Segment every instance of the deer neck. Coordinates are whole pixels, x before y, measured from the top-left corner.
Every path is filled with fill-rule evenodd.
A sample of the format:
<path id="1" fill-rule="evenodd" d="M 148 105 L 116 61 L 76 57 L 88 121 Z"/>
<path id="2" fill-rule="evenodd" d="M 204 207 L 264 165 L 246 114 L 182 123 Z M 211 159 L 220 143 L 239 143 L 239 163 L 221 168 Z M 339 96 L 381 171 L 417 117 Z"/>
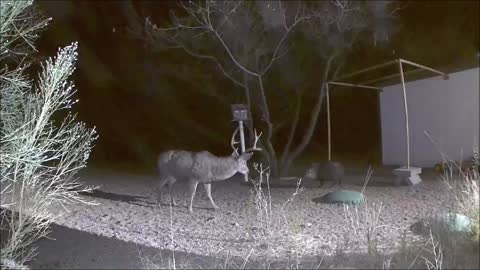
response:
<path id="1" fill-rule="evenodd" d="M 225 180 L 233 176 L 238 170 L 238 164 L 236 160 L 232 157 L 219 157 L 217 162 L 211 167 L 212 179 L 214 181 L 220 181 Z"/>

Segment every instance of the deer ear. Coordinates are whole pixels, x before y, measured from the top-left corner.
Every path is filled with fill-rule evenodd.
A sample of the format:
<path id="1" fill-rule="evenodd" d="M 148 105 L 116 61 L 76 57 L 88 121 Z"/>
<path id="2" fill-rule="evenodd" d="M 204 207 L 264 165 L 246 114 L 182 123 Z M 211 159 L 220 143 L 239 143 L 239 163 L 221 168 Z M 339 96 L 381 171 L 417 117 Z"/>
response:
<path id="1" fill-rule="evenodd" d="M 247 152 L 243 153 L 240 157 L 242 159 L 246 161 L 248 161 L 253 155 L 253 153 L 251 152 Z"/>

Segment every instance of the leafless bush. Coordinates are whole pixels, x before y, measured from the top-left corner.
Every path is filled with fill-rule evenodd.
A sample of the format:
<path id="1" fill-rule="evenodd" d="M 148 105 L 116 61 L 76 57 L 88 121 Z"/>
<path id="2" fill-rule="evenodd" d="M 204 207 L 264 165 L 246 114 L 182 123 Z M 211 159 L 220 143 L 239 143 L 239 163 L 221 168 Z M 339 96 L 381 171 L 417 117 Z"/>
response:
<path id="1" fill-rule="evenodd" d="M 35 50 L 33 43 L 38 37 L 38 32 L 43 29 L 52 18 L 44 18 L 37 12 L 32 4 L 34 0 L 26 0 L 24 1 L 3 1 L 0 10 L 0 60 L 4 60 L 7 58 L 11 58 L 8 60 L 17 60 L 27 56 L 30 50 Z"/>
<path id="2" fill-rule="evenodd" d="M 295 198 L 304 188 L 300 187 L 301 181 L 301 177 L 297 182 L 296 189 L 288 199 L 281 204 L 272 203 L 272 198 L 270 190 L 270 178 L 269 167 L 263 169 L 263 164 L 254 163 L 254 168 L 258 175 L 258 179 L 250 179 L 253 184 L 253 189 L 250 190 L 253 203 L 255 206 L 257 221 L 261 229 L 264 236 L 272 236 L 274 232 L 281 233 L 288 233 L 289 225 L 289 221 L 286 215 L 287 212 Z M 265 183 L 266 190 L 262 187 Z"/>
<path id="3" fill-rule="evenodd" d="M 369 267 L 375 269 L 382 269 L 389 268 L 391 263 L 391 258 L 387 256 L 390 249 L 391 251 L 394 242 L 400 234 L 400 228 L 392 224 L 385 223 L 381 217 L 383 214 L 383 203 L 369 202 L 367 201 L 361 205 L 357 205 L 351 206 L 344 203 L 344 215 L 345 221 L 350 232 L 344 236 L 344 241 L 341 252 L 366 252 L 365 256 Z"/>
<path id="4" fill-rule="evenodd" d="M 159 255 L 160 259 L 158 264 L 156 256 L 150 257 L 142 255 L 139 249 L 137 249 L 141 263 L 142 269 L 173 269 L 171 270 L 180 269 L 185 269 L 196 268 L 191 266 L 188 262 L 177 263 L 177 259 L 175 255 L 175 238 L 173 222 L 173 209 L 171 201 L 169 207 L 170 224 L 169 228 L 170 228 L 171 255 L 165 261 L 160 251 Z"/>
<path id="5" fill-rule="evenodd" d="M 478 268 L 478 250 L 479 204 L 479 181 L 480 179 L 478 169 L 479 157 L 478 146 L 473 147 L 473 157 L 471 166 L 463 166 L 462 160 L 456 161 L 449 158 L 429 134 L 425 133 L 442 157 L 443 164 L 447 167 L 439 178 L 446 187 L 447 192 L 443 195 L 450 197 L 450 205 L 443 206 L 450 208 L 451 213 L 446 213 L 441 211 L 430 217 L 425 217 L 424 224 L 429 233 L 425 240 L 425 243 L 416 256 L 423 258 L 425 265 L 428 269 L 446 269 L 469 268 Z M 471 224 L 467 224 L 465 220 L 457 215 L 463 215 Z"/>
<path id="6" fill-rule="evenodd" d="M 453 206 L 457 213 L 467 216 L 472 222 L 471 232 L 474 240 L 478 241 L 479 231 L 479 217 L 480 219 L 479 211 L 479 182 L 480 178 L 478 170 L 475 170 L 474 167 L 465 171 L 459 166 L 458 175 L 452 174 L 452 169 L 448 169 L 441 177 L 442 182 L 447 186 L 454 199 L 452 200 Z M 447 165 L 451 168 L 456 164 L 451 161 Z M 475 150 L 475 155 L 478 155 L 478 150 Z"/>
<path id="7" fill-rule="evenodd" d="M 87 128 L 84 123 L 75 121 L 75 115 L 67 112 L 76 101 L 72 99 L 75 92 L 75 86 L 68 78 L 74 73 L 77 56 L 77 42 L 59 50 L 56 57 L 48 59 L 42 66 L 38 81 L 35 85 L 25 74 L 27 65 L 23 62 L 13 67 L 6 66 L 0 71 L 1 107 L 0 113 L 1 143 L 0 171 L 1 175 L 1 226 L 9 233 L 2 243 L 1 257 L 2 265 L 12 261 L 21 265 L 35 257 L 35 249 L 32 245 L 36 240 L 47 235 L 49 226 L 61 213 L 53 214 L 48 210 L 54 207 L 65 207 L 72 202 L 92 203 L 83 199 L 78 192 L 90 192 L 93 187 L 83 187 L 75 178 L 76 173 L 85 166 L 96 137 L 96 130 Z M 31 42 L 37 35 L 38 30 L 45 26 L 47 21 L 38 14 L 30 16 L 32 1 L 2 1 L 1 10 L 1 28 L 2 40 L 0 59 L 15 57 L 21 41 L 34 48 Z M 63 111 L 67 111 L 66 115 L 60 123 L 52 120 Z"/>
<path id="8" fill-rule="evenodd" d="M 452 196 L 451 207 L 457 213 L 465 215 L 472 221 L 472 225 L 471 229 L 474 241 L 478 241 L 480 212 L 479 186 L 480 176 L 479 168 L 480 164 L 480 154 L 478 146 L 473 147 L 471 163 L 464 167 L 463 160 L 457 161 L 451 159 L 442 151 L 437 142 L 425 131 L 425 134 L 435 147 L 442 157 L 443 163 L 446 167 L 441 176 L 440 179 L 446 186 L 450 196 Z"/>
<path id="9" fill-rule="evenodd" d="M 441 269 L 478 267 L 479 215 L 479 176 L 478 171 L 471 169 L 466 170 L 462 169 L 461 163 L 450 160 L 446 160 L 449 167 L 440 178 L 447 187 L 448 192 L 446 196 L 451 195 L 451 208 L 453 213 L 441 213 L 443 219 L 435 217 L 431 225 L 431 229 L 429 242 L 432 248 L 424 258 L 426 265 L 429 269 Z M 466 216 L 470 222 L 469 228 L 465 231 L 452 230 L 452 227 L 458 227 L 457 214 Z M 477 155 L 478 149 L 473 152 Z M 457 174 L 452 172 L 457 170 Z"/>
<path id="10" fill-rule="evenodd" d="M 265 236 L 271 234 L 272 217 L 273 219 L 272 209 L 272 205 L 270 189 L 269 180 L 269 167 L 264 169 L 262 164 L 255 163 L 254 168 L 257 173 L 259 178 L 255 180 L 252 179 L 253 187 L 250 191 L 255 207 L 257 215 L 257 221 Z M 262 187 L 265 180 L 267 184 L 267 191 L 265 192 Z"/>

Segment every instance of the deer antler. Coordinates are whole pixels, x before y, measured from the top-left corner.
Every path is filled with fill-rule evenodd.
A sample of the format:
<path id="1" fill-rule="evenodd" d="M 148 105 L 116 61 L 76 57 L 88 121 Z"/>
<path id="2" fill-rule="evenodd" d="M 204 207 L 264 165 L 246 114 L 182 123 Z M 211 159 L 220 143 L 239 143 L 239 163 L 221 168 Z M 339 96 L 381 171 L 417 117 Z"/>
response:
<path id="1" fill-rule="evenodd" d="M 237 127 L 232 136 L 231 142 L 231 146 L 234 152 L 231 154 L 235 156 L 240 156 L 240 154 L 238 152 L 238 148 L 235 147 L 235 144 L 240 142 L 235 141 L 235 136 L 239 129 L 238 127 Z"/>
<path id="2" fill-rule="evenodd" d="M 250 149 L 245 150 L 245 152 L 258 151 L 262 151 L 262 148 L 257 148 L 257 146 L 256 146 L 259 139 L 262 134 L 262 132 L 259 132 L 261 133 L 257 135 L 257 133 L 256 129 L 254 130 L 255 134 L 255 139 L 253 147 L 249 148 Z"/>

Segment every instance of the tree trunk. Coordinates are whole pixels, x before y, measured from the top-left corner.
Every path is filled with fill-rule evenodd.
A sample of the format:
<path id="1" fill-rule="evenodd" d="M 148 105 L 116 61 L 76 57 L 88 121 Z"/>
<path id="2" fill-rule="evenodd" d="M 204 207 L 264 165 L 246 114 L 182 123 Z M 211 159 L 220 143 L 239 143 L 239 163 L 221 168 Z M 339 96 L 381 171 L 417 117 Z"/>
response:
<path id="1" fill-rule="evenodd" d="M 254 126 L 253 115 L 251 109 L 251 101 L 250 90 L 248 84 L 248 74 L 244 72 L 243 74 L 243 78 L 244 88 L 248 112 L 249 122 L 248 120 L 247 125 L 249 133 L 248 140 L 250 144 L 254 143 L 254 138 L 252 134 L 254 134 Z"/>
<path id="2" fill-rule="evenodd" d="M 280 172 L 280 176 L 287 176 L 288 170 L 285 170 L 282 165 L 284 164 L 290 152 L 291 145 L 294 139 L 299 121 L 302 104 L 302 96 L 303 92 L 301 92 L 303 91 L 297 92 L 297 102 L 293 120 L 288 139 L 287 143 L 284 148 L 282 155 L 280 159 L 280 165 L 282 168 Z"/>
<path id="3" fill-rule="evenodd" d="M 288 157 L 282 165 L 282 174 L 287 174 L 293 162 L 299 155 L 303 153 L 303 152 L 310 142 L 314 132 L 317 125 L 318 119 L 322 106 L 323 100 L 325 96 L 325 87 L 328 77 L 328 72 L 329 74 L 331 64 L 335 57 L 335 55 L 333 55 L 328 58 L 322 79 L 322 84 L 319 90 L 317 101 L 312 111 L 310 119 L 309 126 L 303 137 L 301 142 L 293 151 Z"/>
<path id="4" fill-rule="evenodd" d="M 267 127 L 267 136 L 265 140 L 266 147 L 268 152 L 268 156 L 270 165 L 270 171 L 272 176 L 278 176 L 277 158 L 275 150 L 272 145 L 271 140 L 273 132 L 273 125 L 271 121 L 270 114 L 266 97 L 264 89 L 262 77 L 259 75 L 257 77 L 259 82 L 260 90 L 261 101 L 262 101 L 261 105 L 263 115 L 263 119 L 266 123 Z"/>

